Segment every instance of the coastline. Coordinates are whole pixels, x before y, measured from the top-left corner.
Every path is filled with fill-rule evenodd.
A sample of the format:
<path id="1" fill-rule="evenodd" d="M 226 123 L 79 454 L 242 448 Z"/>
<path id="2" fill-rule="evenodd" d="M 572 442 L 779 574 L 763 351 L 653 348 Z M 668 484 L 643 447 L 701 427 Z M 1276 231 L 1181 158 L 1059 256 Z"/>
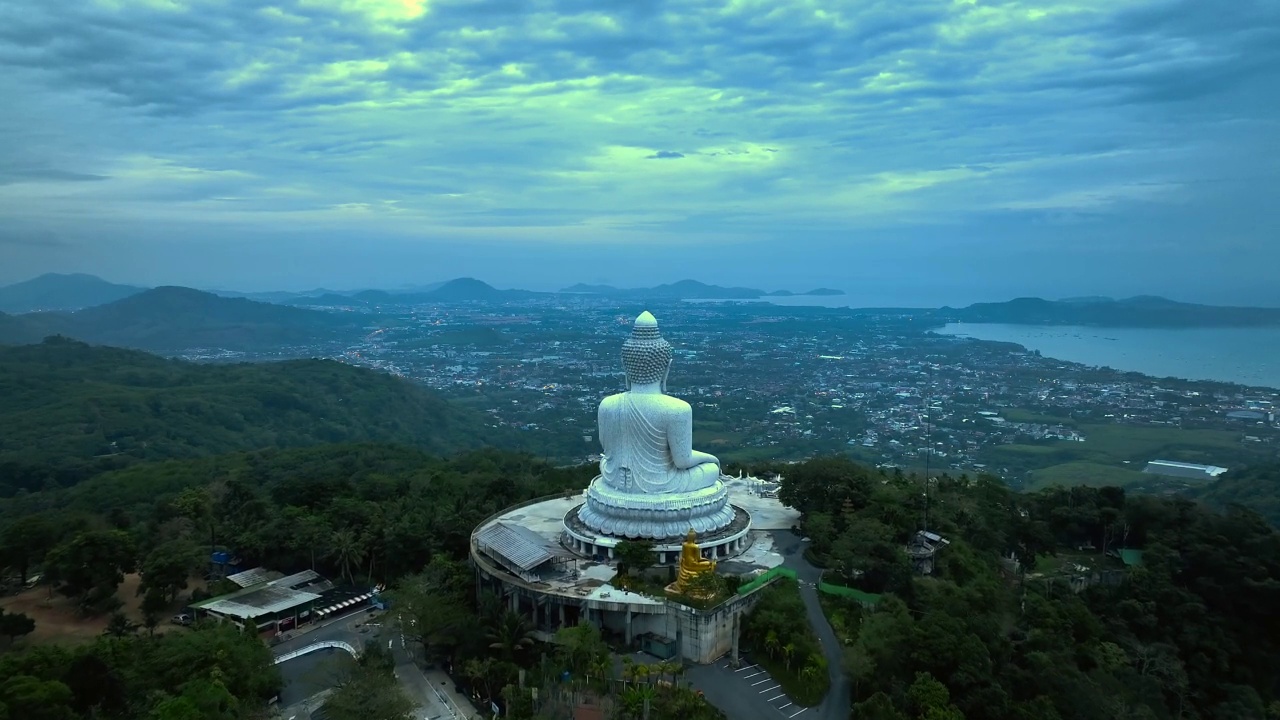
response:
<path id="1" fill-rule="evenodd" d="M 1108 369 L 1123 373 L 1136 373 L 1156 379 L 1170 379 L 1183 382 L 1211 383 L 1240 388 L 1275 392 L 1280 389 L 1280 361 L 1272 359 L 1280 356 L 1280 328 L 1122 328 L 1083 326 L 1058 326 L 981 323 L 950 323 L 929 328 L 928 332 L 941 336 L 1016 345 L 1028 352 L 1038 352 L 1044 357 L 1087 368 Z"/>

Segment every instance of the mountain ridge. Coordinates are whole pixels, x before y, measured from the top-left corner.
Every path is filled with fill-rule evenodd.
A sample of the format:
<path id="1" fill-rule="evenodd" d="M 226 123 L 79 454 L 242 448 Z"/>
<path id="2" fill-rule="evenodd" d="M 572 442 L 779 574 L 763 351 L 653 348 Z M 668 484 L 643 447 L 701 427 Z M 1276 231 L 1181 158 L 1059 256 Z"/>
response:
<path id="1" fill-rule="evenodd" d="M 73 311 L 117 301 L 142 292 L 148 288 L 112 283 L 96 276 L 82 273 L 63 274 L 57 273 L 47 273 L 32 279 L 0 287 L 0 311 L 11 315 L 38 312 Z"/>
<path id="2" fill-rule="evenodd" d="M 944 322 L 995 323 L 1035 325 L 1073 325 L 1107 327 L 1252 327 L 1280 325 L 1280 308 L 1240 307 L 1185 303 L 1158 296 L 1146 295 L 1116 300 L 1108 298 L 1082 298 L 1054 301 L 1036 297 L 1024 297 L 998 303 L 977 303 L 960 309 L 944 307 L 935 312 L 937 319 Z"/>
<path id="3" fill-rule="evenodd" d="M 109 345 L 163 353 L 173 353 L 196 348 L 217 348 L 236 351 L 254 350 L 315 342 L 356 327 L 355 321 L 348 316 L 238 298 L 228 298 L 185 287 L 161 286 L 103 305 L 87 308 L 75 313 L 36 313 L 0 318 L 0 344 L 28 344 L 49 336 L 64 336 L 94 344 Z"/>
<path id="4" fill-rule="evenodd" d="M 48 481 L 67 486 L 94 474 L 137 461 L 200 457 L 236 451 L 349 442 L 394 442 L 441 454 L 480 446 L 492 433 L 479 413 L 455 405 L 425 387 L 391 375 L 330 360 L 291 360 L 269 363 L 205 364 L 169 359 L 136 350 L 90 345 L 69 339 L 52 338 L 40 344 L 0 348 L 0 393 L 7 401 L 0 406 L 0 497 L 22 488 L 39 489 Z"/>
<path id="5" fill-rule="evenodd" d="M 690 279 L 685 279 L 673 283 L 663 284 L 648 288 L 620 288 L 609 285 L 592 285 L 580 283 L 561 289 L 560 293 L 589 294 L 622 298 L 649 299 L 756 299 L 771 297 L 842 295 L 843 291 L 826 288 L 819 288 L 805 292 L 795 292 L 784 290 L 768 292 L 754 288 L 717 286 Z"/>

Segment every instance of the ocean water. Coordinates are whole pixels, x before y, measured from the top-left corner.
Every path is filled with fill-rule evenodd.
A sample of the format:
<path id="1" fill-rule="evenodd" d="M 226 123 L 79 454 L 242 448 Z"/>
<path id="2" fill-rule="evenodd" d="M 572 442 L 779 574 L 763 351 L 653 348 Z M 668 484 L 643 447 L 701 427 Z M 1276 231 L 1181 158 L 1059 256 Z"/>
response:
<path id="1" fill-rule="evenodd" d="M 1134 371 L 1153 376 L 1229 382 L 1280 389 L 1280 327 L 1250 328 L 1141 329 L 1064 326 L 1049 327 L 1005 324 L 952 323 L 937 333 L 1016 343 L 1052 358 L 1127 371 Z"/>

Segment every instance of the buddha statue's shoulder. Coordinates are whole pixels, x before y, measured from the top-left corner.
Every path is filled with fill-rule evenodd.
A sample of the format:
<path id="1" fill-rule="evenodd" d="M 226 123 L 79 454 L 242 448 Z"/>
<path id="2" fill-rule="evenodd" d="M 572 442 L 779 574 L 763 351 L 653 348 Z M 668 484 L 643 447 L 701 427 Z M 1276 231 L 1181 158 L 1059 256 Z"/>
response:
<path id="1" fill-rule="evenodd" d="M 606 397 L 600 402 L 599 406 L 600 410 L 605 411 L 615 409 L 621 405 L 625 396 L 625 393 L 618 393 Z"/>

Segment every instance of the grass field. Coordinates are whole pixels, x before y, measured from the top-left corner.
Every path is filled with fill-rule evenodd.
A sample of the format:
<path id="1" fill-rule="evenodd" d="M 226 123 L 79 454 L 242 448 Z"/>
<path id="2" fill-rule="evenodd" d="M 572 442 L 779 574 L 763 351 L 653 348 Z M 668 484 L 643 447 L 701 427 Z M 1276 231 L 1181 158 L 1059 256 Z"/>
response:
<path id="1" fill-rule="evenodd" d="M 1241 444 L 1241 433 L 1216 430 L 1186 430 L 1169 427 L 1148 427 L 1125 425 L 1082 425 L 1081 430 L 1088 439 L 1081 446 L 1088 446 L 1088 451 L 1101 454 L 1117 460 L 1145 461 L 1153 459 L 1169 459 L 1193 461 L 1190 457 L 1205 458 L 1215 453 L 1239 454 Z"/>
<path id="2" fill-rule="evenodd" d="M 1141 481 L 1149 481 L 1153 477 L 1136 470 L 1083 461 L 1076 461 L 1057 465 L 1032 472 L 1031 479 L 1026 485 L 1026 490 L 1036 490 L 1056 485 L 1069 486 L 1116 486 L 1123 487 Z"/>
<path id="3" fill-rule="evenodd" d="M 985 451 L 986 458 L 992 465 L 1005 466 L 1018 472 L 1031 471 L 1024 489 L 1033 490 L 1055 485 L 1124 486 L 1151 482 L 1153 477 L 1140 472 L 1148 461 L 1159 459 L 1228 466 L 1238 465 L 1247 449 L 1242 446 L 1241 433 L 1222 430 L 1186 430 L 1173 427 L 1157 427 L 1114 424 L 1081 424 L 1076 426 L 1086 438 L 1085 442 L 1057 441 L 1040 444 L 1015 444 L 994 446 Z M 1007 419 L 1022 422 L 1056 422 L 1060 420 L 1026 411 L 1010 410 L 1003 413 Z"/>
<path id="4" fill-rule="evenodd" d="M 1021 444 L 1001 445 L 994 447 L 992 451 L 1000 455 L 1019 456 L 1049 456 L 1066 453 L 1070 453 L 1076 449 L 1064 442 L 1055 442 L 1047 445 L 1027 445 Z"/>
<path id="5" fill-rule="evenodd" d="M 1014 408 L 1008 408 L 1001 411 L 1001 416 L 1010 422 L 1023 423 L 1033 423 L 1051 425 L 1062 425 L 1067 427 L 1076 428 L 1076 423 L 1068 416 L 1056 416 Z"/>
<path id="6" fill-rule="evenodd" d="M 724 454 L 728 456 L 743 450 L 750 449 L 746 445 L 746 436 L 742 433 L 732 431 L 726 422 L 715 420 L 694 420 L 694 447 L 716 455 Z"/>

